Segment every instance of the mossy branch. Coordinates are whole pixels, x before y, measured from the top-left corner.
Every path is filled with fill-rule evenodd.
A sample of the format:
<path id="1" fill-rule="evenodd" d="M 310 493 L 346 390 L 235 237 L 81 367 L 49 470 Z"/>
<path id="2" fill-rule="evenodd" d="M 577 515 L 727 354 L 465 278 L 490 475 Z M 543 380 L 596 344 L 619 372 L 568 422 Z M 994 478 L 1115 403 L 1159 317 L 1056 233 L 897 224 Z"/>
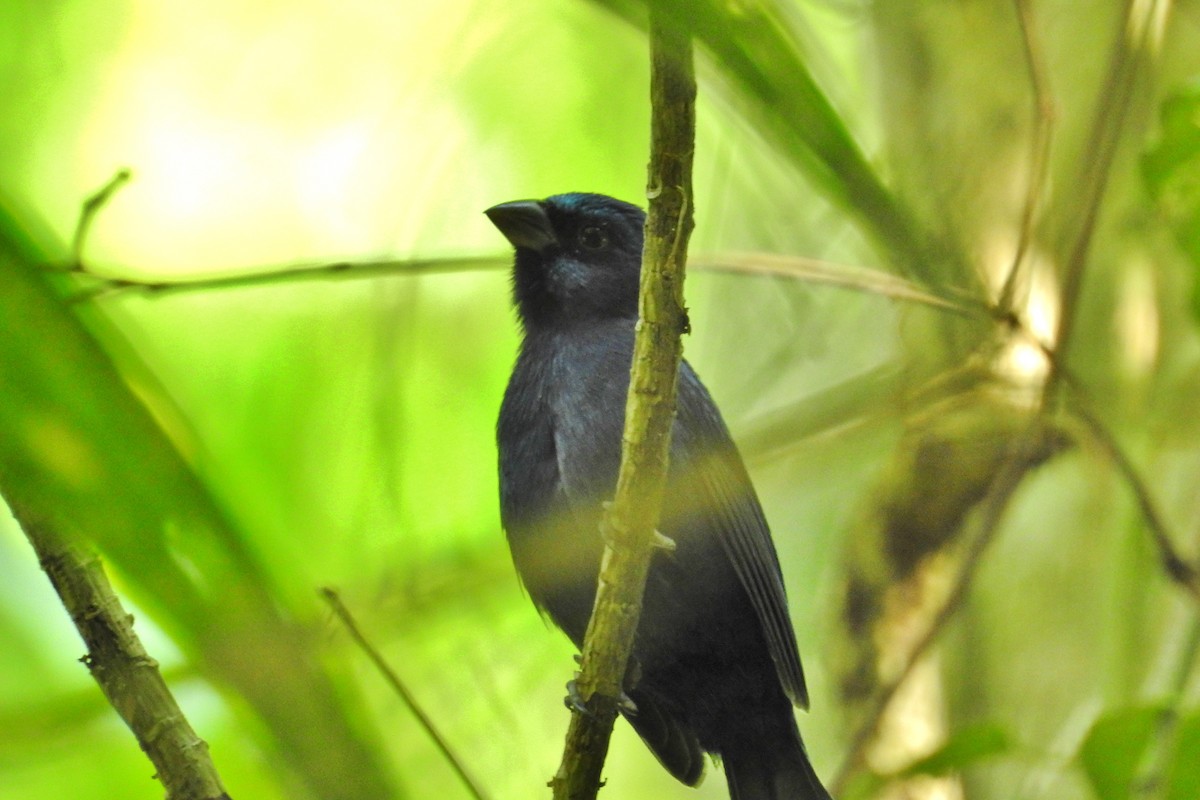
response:
<path id="1" fill-rule="evenodd" d="M 678 373 L 682 350 L 680 336 L 689 328 L 682 293 L 687 244 L 693 225 L 691 176 L 695 134 L 695 83 L 690 36 L 653 18 L 650 31 L 652 122 L 648 188 L 649 212 L 646 220 L 638 322 L 627 404 L 621 463 L 615 496 L 603 519 L 606 544 L 594 609 L 584 641 L 581 669 L 576 685 L 587 710 L 573 712 L 560 768 L 551 783 L 555 800 L 580 800 L 596 796 L 639 619 L 646 577 L 656 540 L 655 532 L 665 483 Z"/>

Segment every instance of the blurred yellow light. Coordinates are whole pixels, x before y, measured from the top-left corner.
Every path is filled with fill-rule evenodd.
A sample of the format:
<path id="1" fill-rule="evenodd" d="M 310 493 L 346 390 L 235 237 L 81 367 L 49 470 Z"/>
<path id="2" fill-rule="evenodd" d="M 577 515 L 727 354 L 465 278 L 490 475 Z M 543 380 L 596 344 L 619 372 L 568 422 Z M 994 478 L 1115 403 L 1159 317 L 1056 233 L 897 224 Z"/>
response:
<path id="1" fill-rule="evenodd" d="M 1160 323 L 1152 265 L 1143 258 L 1131 264 L 1122 273 L 1119 299 L 1115 319 L 1124 367 L 1135 377 L 1144 375 L 1152 369 L 1158 358 L 1160 339 L 1159 333 Z"/>
<path id="2" fill-rule="evenodd" d="M 1013 310 L 1021 320 L 1025 329 L 1005 342 L 996 360 L 996 370 L 1019 387 L 1037 393 L 1051 370 L 1046 351 L 1052 348 L 1058 322 L 1059 289 L 1053 267 L 1045 253 L 1031 245 L 1024 256 L 1020 280 L 1014 291 Z M 1012 268 L 1013 254 L 1017 248 L 1015 235 L 996 237 L 989 251 L 987 274 L 994 298 L 998 298 Z"/>

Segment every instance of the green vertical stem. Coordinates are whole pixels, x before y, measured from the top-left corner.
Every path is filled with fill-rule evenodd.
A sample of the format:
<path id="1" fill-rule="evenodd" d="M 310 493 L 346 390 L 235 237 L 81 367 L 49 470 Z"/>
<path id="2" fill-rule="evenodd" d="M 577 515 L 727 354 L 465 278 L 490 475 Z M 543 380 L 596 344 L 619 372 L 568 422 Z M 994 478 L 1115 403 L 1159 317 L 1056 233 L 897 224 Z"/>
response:
<path id="1" fill-rule="evenodd" d="M 572 714 L 561 765 L 551 784 L 555 800 L 596 798 L 641 610 L 643 592 L 656 538 L 655 531 L 665 482 L 679 366 L 682 353 L 681 334 L 689 328 L 682 293 L 687 244 L 692 228 L 692 164 L 695 136 L 695 82 L 691 38 L 655 15 L 651 21 L 651 151 L 647 194 L 649 201 L 641 278 L 639 314 L 627 404 L 621 463 L 615 497 L 603 520 L 606 543 L 593 613 L 585 638 L 577 690 L 587 709 Z"/>

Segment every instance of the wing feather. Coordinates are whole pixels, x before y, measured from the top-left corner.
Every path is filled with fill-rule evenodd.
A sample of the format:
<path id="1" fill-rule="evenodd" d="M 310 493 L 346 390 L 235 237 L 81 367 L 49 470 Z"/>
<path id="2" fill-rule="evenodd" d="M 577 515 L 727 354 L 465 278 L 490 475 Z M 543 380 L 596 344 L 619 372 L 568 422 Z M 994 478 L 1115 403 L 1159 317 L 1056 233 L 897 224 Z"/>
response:
<path id="1" fill-rule="evenodd" d="M 797 706 L 808 708 L 808 696 L 778 559 L 763 511 L 740 456 L 711 398 L 690 367 L 685 362 L 680 377 L 679 420 L 675 427 L 675 450 L 672 457 L 689 473 L 687 484 L 712 517 L 711 525 L 718 530 L 720 542 L 749 598 L 764 632 L 770 653 L 785 692 Z"/>

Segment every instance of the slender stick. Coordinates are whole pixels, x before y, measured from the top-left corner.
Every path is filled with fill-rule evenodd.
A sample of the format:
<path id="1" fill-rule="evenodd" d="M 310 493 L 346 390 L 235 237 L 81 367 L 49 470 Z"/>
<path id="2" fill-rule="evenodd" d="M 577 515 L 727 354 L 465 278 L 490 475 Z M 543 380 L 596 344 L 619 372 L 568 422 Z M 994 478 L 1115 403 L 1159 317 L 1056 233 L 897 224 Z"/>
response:
<path id="1" fill-rule="evenodd" d="M 1021 30 L 1026 66 L 1029 76 L 1033 107 L 1033 132 L 1030 156 L 1031 160 L 1025 199 L 1022 211 L 1016 250 L 997 302 L 999 314 L 1008 314 L 1014 311 L 1015 297 L 1022 273 L 1022 268 L 1028 265 L 1028 253 L 1031 246 L 1041 198 L 1045 192 L 1055 111 L 1053 100 L 1050 94 L 1045 64 L 1029 0 L 1014 0 L 1015 10 Z"/>
<path id="2" fill-rule="evenodd" d="M 652 126 L 648 187 L 649 209 L 646 225 L 638 324 L 627 405 L 622 457 L 615 498 L 606 511 L 603 526 L 607 540 L 593 613 L 585 638 L 577 691 L 586 708 L 572 713 L 561 765 L 550 783 L 555 800 L 586 800 L 596 796 L 641 611 L 642 596 L 656 537 L 655 532 L 665 480 L 681 348 L 680 336 L 688 327 L 682 292 L 687 243 L 692 227 L 691 173 L 694 144 L 696 90 L 690 37 L 654 16 L 650 29 Z"/>
<path id="3" fill-rule="evenodd" d="M 212 276 L 173 276 L 139 277 L 103 275 L 85 266 L 47 265 L 49 271 L 79 275 L 91 284 L 71 297 L 74 302 L 85 302 L 127 292 L 156 297 L 198 291 L 247 288 L 314 280 L 355 279 L 498 270 L 511 264 L 498 257 L 481 256 L 459 258 L 391 259 L 302 264 L 255 269 L 251 271 Z M 696 271 L 791 279 L 814 285 L 827 285 L 880 296 L 896 301 L 913 303 L 962 316 L 995 318 L 997 312 L 981 301 L 965 295 L 935 294 L 906 279 L 877 269 L 798 256 L 756 252 L 732 252 L 698 256 L 690 260 L 689 269 Z"/>
<path id="4" fill-rule="evenodd" d="M 455 772 L 474 800 L 485 800 L 487 796 L 479 784 L 471 775 L 437 728 L 432 719 L 422 708 L 405 685 L 379 652 L 374 648 L 361 631 L 350 612 L 334 588 L 322 587 L 320 593 L 349 634 L 415 717 Z"/>
<path id="5" fill-rule="evenodd" d="M 1131 460 L 1112 434 L 1094 414 L 1080 403 L 1073 405 L 1073 412 L 1087 427 L 1093 438 L 1106 452 L 1129 487 L 1133 494 L 1167 576 L 1189 594 L 1193 600 L 1200 602 L 1200 570 L 1186 559 L 1175 546 L 1149 489 Z"/>
<path id="6" fill-rule="evenodd" d="M 306 280 L 329 280 L 343 278 L 370 278 L 383 276 L 440 274 L 500 269 L 508 263 L 499 257 L 463 257 L 465 258 L 386 259 L 372 261 L 301 264 L 224 275 L 196 277 L 165 276 L 152 278 L 112 277 L 98 274 L 87 268 L 76 266 L 65 269 L 49 266 L 48 270 L 77 274 L 87 278 L 93 283 L 71 297 L 72 302 L 87 302 L 123 292 L 132 291 L 155 296 L 197 291 L 244 288 L 293 283 Z"/>
<path id="7" fill-rule="evenodd" d="M 1078 197 L 1079 218 L 1074 221 L 1065 255 L 1059 318 L 1053 342 L 1060 358 L 1046 383 L 1042 396 L 1052 398 L 1062 379 L 1061 364 L 1066 358 L 1093 236 L 1127 114 L 1134 101 L 1136 84 L 1147 63 L 1153 56 L 1163 33 L 1171 3 L 1167 0 L 1129 0 L 1122 26 L 1116 33 L 1107 76 L 1099 95 L 1081 175 L 1074 185 L 1073 195 Z"/>
<path id="8" fill-rule="evenodd" d="M 127 168 L 122 168 L 116 172 L 108 182 L 84 201 L 74 234 L 72 244 L 73 268 L 80 271 L 83 267 L 83 254 L 92 223 L 97 215 L 110 201 L 117 191 L 132 179 L 132 172 Z"/>

